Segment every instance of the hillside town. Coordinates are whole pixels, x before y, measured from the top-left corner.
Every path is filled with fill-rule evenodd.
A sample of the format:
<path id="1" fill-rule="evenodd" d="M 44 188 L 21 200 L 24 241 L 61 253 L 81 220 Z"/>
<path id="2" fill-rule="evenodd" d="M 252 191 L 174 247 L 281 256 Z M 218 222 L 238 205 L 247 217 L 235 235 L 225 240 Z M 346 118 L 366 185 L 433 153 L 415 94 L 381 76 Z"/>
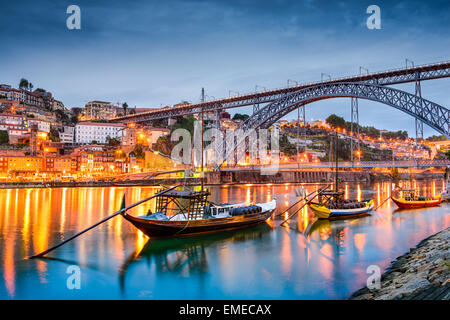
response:
<path id="1" fill-rule="evenodd" d="M 22 78 L 17 89 L 8 84 L 0 84 L 0 179 L 10 181 L 70 181 L 171 168 L 178 165 L 167 158 L 172 148 L 167 138 L 175 128 L 192 126 L 193 116 L 180 119 L 171 119 L 149 125 L 129 123 L 111 122 L 112 119 L 126 115 L 149 112 L 158 108 L 131 108 L 125 103 L 115 103 L 97 100 L 88 102 L 84 107 L 68 107 L 61 101 L 56 99 L 51 92 L 40 88 L 34 89 L 32 83 Z M 272 126 L 280 131 L 281 162 L 314 162 L 329 161 L 329 134 L 332 130 L 337 133 L 343 146 L 340 156 L 343 160 L 376 160 L 435 159 L 443 158 L 450 148 L 449 141 L 442 137 L 436 137 L 418 142 L 408 137 L 406 132 L 394 133 L 362 126 L 358 137 L 351 132 L 348 124 L 341 118 L 333 115 L 324 120 L 298 121 L 279 120 Z M 219 114 L 205 114 L 207 127 L 218 126 L 222 130 L 237 130 L 249 115 L 236 113 L 232 118 L 227 111 Z M 176 108 L 188 102 L 183 102 L 173 106 L 166 106 L 163 108 Z M 350 143 L 355 145 L 353 158 L 349 148 Z M 247 164 L 244 158 L 239 164 Z"/>

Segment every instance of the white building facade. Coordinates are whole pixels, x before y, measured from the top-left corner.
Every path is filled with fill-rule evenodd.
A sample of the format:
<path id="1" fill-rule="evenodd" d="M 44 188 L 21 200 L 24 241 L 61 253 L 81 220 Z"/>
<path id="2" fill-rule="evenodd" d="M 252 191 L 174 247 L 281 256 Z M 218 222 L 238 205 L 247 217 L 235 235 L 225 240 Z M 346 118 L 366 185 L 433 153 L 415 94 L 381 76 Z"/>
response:
<path id="1" fill-rule="evenodd" d="M 41 131 L 49 133 L 51 125 L 50 122 L 38 119 L 30 118 L 28 118 L 28 124 L 30 128 L 33 124 L 36 124 L 38 126 L 38 130 Z"/>
<path id="2" fill-rule="evenodd" d="M 64 126 L 62 130 L 62 131 L 59 132 L 59 137 L 61 142 L 65 143 L 70 144 L 74 143 L 75 139 L 75 127 L 71 126 Z"/>
<path id="3" fill-rule="evenodd" d="M 121 139 L 125 125 L 118 123 L 108 123 L 86 122 L 81 122 L 75 125 L 75 143 L 85 144 L 89 144 L 94 141 L 98 143 L 103 144 L 107 143 L 107 137 Z"/>

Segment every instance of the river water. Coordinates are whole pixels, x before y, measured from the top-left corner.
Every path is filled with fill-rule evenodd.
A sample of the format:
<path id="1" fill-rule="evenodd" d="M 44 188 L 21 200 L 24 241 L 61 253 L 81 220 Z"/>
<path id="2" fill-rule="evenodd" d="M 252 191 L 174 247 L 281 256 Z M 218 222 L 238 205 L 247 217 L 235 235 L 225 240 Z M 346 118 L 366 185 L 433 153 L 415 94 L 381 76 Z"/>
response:
<path id="1" fill-rule="evenodd" d="M 156 190 L 152 187 L 107 188 L 17 189 L 0 190 L 0 299 L 343 299 L 366 284 L 368 276 L 367 269 L 370 265 L 378 266 L 382 272 L 393 259 L 407 251 L 421 240 L 445 228 L 450 226 L 449 203 L 433 208 L 398 211 L 391 200 L 369 216 L 357 219 L 338 221 L 317 221 L 306 206 L 286 227 L 277 227 L 281 220 L 272 220 L 253 228 L 195 237 L 167 240 L 149 239 L 120 216 L 114 218 L 49 254 L 51 259 L 26 260 L 26 257 L 47 248 L 104 218 L 119 208 L 124 192 L 128 204 L 153 194 Z M 276 185 L 211 186 L 211 200 L 215 202 L 264 202 L 276 197 L 278 205 L 277 213 L 281 213 L 297 200 L 293 189 L 299 186 L 290 184 Z M 391 189 L 390 182 L 370 185 L 343 185 L 348 197 L 357 198 L 374 198 L 376 206 L 388 196 Z M 443 181 L 416 182 L 424 194 L 433 195 L 443 190 Z M 152 201 L 130 211 L 135 215 L 144 214 L 156 204 Z M 72 266 L 79 269 L 80 288 L 73 288 L 73 276 L 78 274 Z M 316 189 L 319 185 L 302 185 L 309 191 Z"/>

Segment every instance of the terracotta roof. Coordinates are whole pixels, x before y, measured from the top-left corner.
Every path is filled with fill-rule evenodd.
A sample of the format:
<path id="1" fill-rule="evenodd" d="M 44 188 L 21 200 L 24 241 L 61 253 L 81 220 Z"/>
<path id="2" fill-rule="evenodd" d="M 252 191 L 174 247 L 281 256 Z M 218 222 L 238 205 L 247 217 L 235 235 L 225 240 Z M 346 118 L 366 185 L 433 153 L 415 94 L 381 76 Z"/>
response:
<path id="1" fill-rule="evenodd" d="M 102 126 L 119 127 L 125 127 L 125 125 L 121 123 L 111 123 L 93 122 L 80 122 L 75 125 L 78 125 L 95 126 Z"/>

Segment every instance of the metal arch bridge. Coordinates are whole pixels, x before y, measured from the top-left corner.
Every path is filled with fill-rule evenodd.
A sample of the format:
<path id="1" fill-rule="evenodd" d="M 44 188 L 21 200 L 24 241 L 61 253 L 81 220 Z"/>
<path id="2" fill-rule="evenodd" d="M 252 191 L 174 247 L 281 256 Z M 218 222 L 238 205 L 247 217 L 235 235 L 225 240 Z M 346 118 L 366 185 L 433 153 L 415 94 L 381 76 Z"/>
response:
<path id="1" fill-rule="evenodd" d="M 373 73 L 346 77 L 282 88 L 263 91 L 200 103 L 192 104 L 188 104 L 181 106 L 164 108 L 142 113 L 120 117 L 111 120 L 112 122 L 135 123 L 141 123 L 150 122 L 155 120 L 171 118 L 201 113 L 202 109 L 205 112 L 212 112 L 225 109 L 270 103 L 282 98 L 291 93 L 321 84 L 322 85 L 330 85 L 340 83 L 356 82 L 381 86 L 444 78 L 450 77 L 450 61 L 437 63 Z"/>
<path id="2" fill-rule="evenodd" d="M 361 98 L 378 102 L 394 107 L 422 121 L 444 135 L 450 138 L 450 111 L 444 107 L 415 95 L 397 89 L 364 83 L 344 83 L 341 82 L 332 84 L 320 84 L 291 93 L 273 102 L 268 104 L 255 113 L 242 124 L 243 135 L 239 137 L 235 145 L 228 147 L 221 160 L 217 161 L 216 170 L 220 168 L 224 162 L 232 156 L 239 145 L 244 143 L 246 148 L 249 148 L 245 142 L 252 129 L 261 128 L 267 128 L 279 119 L 297 108 L 316 101 L 333 98 L 348 97 Z M 216 150 L 225 150 L 223 142 L 216 147 Z"/>
<path id="3" fill-rule="evenodd" d="M 407 168 L 412 167 L 419 168 L 442 167 L 450 167 L 450 160 L 424 160 L 412 161 L 406 160 L 404 161 L 357 161 L 353 162 L 349 161 L 339 162 L 339 168 L 389 168 L 393 167 L 402 168 Z M 278 170 L 292 170 L 315 169 L 335 168 L 335 163 L 329 162 L 322 162 L 320 163 L 292 163 L 278 164 Z M 264 168 L 270 168 L 270 165 L 239 165 L 237 166 L 228 166 L 220 170 L 223 171 L 256 171 L 261 170 Z"/>
<path id="4" fill-rule="evenodd" d="M 320 84 L 291 93 L 267 105 L 256 112 L 248 119 L 244 122 L 243 127 L 244 131 L 257 128 L 267 128 L 275 122 L 298 107 L 317 101 L 331 98 L 348 97 L 360 98 L 382 103 L 388 105 L 406 113 L 422 121 L 442 134 L 450 138 L 450 111 L 446 108 L 430 101 L 409 93 L 397 89 L 364 83 L 345 83 L 340 82 L 332 84 Z"/>

